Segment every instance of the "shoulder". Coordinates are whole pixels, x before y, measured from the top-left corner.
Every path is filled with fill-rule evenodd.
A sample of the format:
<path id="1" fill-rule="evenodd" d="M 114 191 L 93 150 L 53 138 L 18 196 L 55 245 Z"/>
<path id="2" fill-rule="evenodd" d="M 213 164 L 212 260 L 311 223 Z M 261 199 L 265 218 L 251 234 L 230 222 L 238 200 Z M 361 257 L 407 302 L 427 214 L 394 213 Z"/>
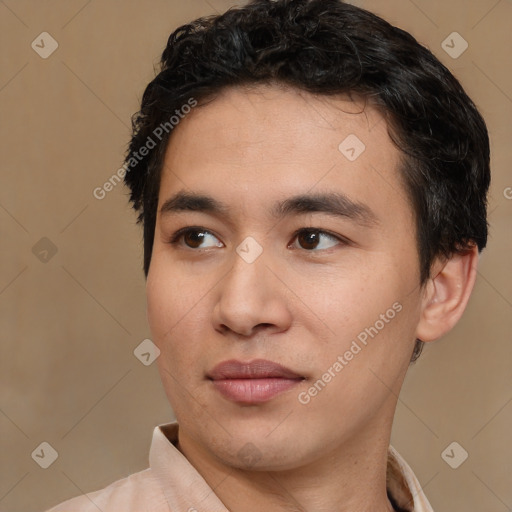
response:
<path id="1" fill-rule="evenodd" d="M 168 512 L 168 506 L 160 487 L 149 468 L 114 482 L 103 489 L 81 495 L 70 499 L 57 505 L 45 512 L 96 512 L 100 511 L 105 512 Z"/>

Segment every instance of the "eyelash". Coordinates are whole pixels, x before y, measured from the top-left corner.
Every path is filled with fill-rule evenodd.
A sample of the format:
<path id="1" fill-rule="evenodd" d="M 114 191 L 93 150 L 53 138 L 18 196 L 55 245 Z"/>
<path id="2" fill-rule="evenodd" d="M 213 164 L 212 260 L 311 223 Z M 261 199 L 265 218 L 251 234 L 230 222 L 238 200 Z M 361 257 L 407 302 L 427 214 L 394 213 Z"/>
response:
<path id="1" fill-rule="evenodd" d="M 318 228 L 312 227 L 300 228 L 294 232 L 292 240 L 293 241 L 302 233 L 316 233 L 324 235 L 331 239 L 339 242 L 343 245 L 349 245 L 350 241 L 347 239 Z M 168 243 L 172 245 L 178 245 L 183 236 L 192 232 L 203 232 L 212 235 L 217 238 L 215 234 L 204 228 L 197 226 L 195 227 L 189 227 L 183 228 L 174 233 L 169 240 Z M 199 248 L 184 247 L 187 249 L 194 251 L 201 251 L 201 249 Z M 314 250 L 301 249 L 310 253 L 320 251 Z M 320 250 L 323 251 L 329 251 L 335 247 L 329 247 L 331 248 Z"/>

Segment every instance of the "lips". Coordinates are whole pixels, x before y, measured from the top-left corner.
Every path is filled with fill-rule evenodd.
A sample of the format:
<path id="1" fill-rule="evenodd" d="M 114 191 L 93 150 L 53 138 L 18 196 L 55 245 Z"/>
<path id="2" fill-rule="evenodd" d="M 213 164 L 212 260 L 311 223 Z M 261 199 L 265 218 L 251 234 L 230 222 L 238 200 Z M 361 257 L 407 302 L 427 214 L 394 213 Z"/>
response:
<path id="1" fill-rule="evenodd" d="M 207 376 L 212 382 L 216 390 L 228 400 L 243 404 L 254 404 L 266 402 L 285 391 L 299 384 L 304 377 L 277 363 L 261 359 L 257 359 L 247 362 L 243 362 L 236 360 L 225 361 L 217 365 Z"/>
<path id="2" fill-rule="evenodd" d="M 274 378 L 278 378 L 297 379 L 302 377 L 289 369 L 277 363 L 270 361 L 261 359 L 257 359 L 246 363 L 235 360 L 224 361 L 216 366 L 207 376 L 213 380 L 230 379 L 251 379 Z"/>

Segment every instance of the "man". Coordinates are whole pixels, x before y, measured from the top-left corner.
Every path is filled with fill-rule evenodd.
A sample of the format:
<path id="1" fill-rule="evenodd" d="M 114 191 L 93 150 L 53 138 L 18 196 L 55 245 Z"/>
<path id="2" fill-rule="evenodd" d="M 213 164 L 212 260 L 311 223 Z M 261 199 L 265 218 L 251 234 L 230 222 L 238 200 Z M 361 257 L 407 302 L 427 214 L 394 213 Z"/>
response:
<path id="1" fill-rule="evenodd" d="M 432 511 L 411 468 L 389 444 L 396 401 L 409 364 L 420 355 L 422 344 L 440 338 L 458 322 L 465 308 L 475 281 L 478 256 L 487 240 L 486 197 L 489 181 L 489 143 L 485 123 L 457 80 L 429 51 L 404 32 L 368 12 L 336 0 L 255 0 L 247 5 L 179 28 L 169 37 L 160 72 L 145 90 L 126 161 L 126 182 L 144 230 L 144 269 L 147 281 L 147 313 L 154 344 L 160 349 L 159 372 L 178 421 L 155 428 L 150 456 L 150 468 L 56 507 L 51 512 L 70 511 L 316 511 Z"/>

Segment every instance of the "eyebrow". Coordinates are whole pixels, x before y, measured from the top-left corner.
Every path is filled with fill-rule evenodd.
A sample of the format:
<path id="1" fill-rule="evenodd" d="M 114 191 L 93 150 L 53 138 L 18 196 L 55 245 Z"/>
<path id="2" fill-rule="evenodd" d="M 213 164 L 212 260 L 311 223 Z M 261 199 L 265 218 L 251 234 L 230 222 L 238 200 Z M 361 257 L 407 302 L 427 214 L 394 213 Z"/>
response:
<path id="1" fill-rule="evenodd" d="M 336 192 L 322 193 L 296 195 L 275 203 L 270 210 L 270 216 L 279 219 L 289 216 L 317 212 L 321 212 L 336 217 L 347 218 L 364 226 L 370 227 L 380 223 L 377 215 L 365 204 L 351 200 L 345 194 Z M 160 208 L 160 215 L 165 216 L 174 212 L 191 211 L 208 213 L 221 217 L 231 218 L 232 209 L 213 197 L 205 195 L 180 191 L 165 201 Z"/>

